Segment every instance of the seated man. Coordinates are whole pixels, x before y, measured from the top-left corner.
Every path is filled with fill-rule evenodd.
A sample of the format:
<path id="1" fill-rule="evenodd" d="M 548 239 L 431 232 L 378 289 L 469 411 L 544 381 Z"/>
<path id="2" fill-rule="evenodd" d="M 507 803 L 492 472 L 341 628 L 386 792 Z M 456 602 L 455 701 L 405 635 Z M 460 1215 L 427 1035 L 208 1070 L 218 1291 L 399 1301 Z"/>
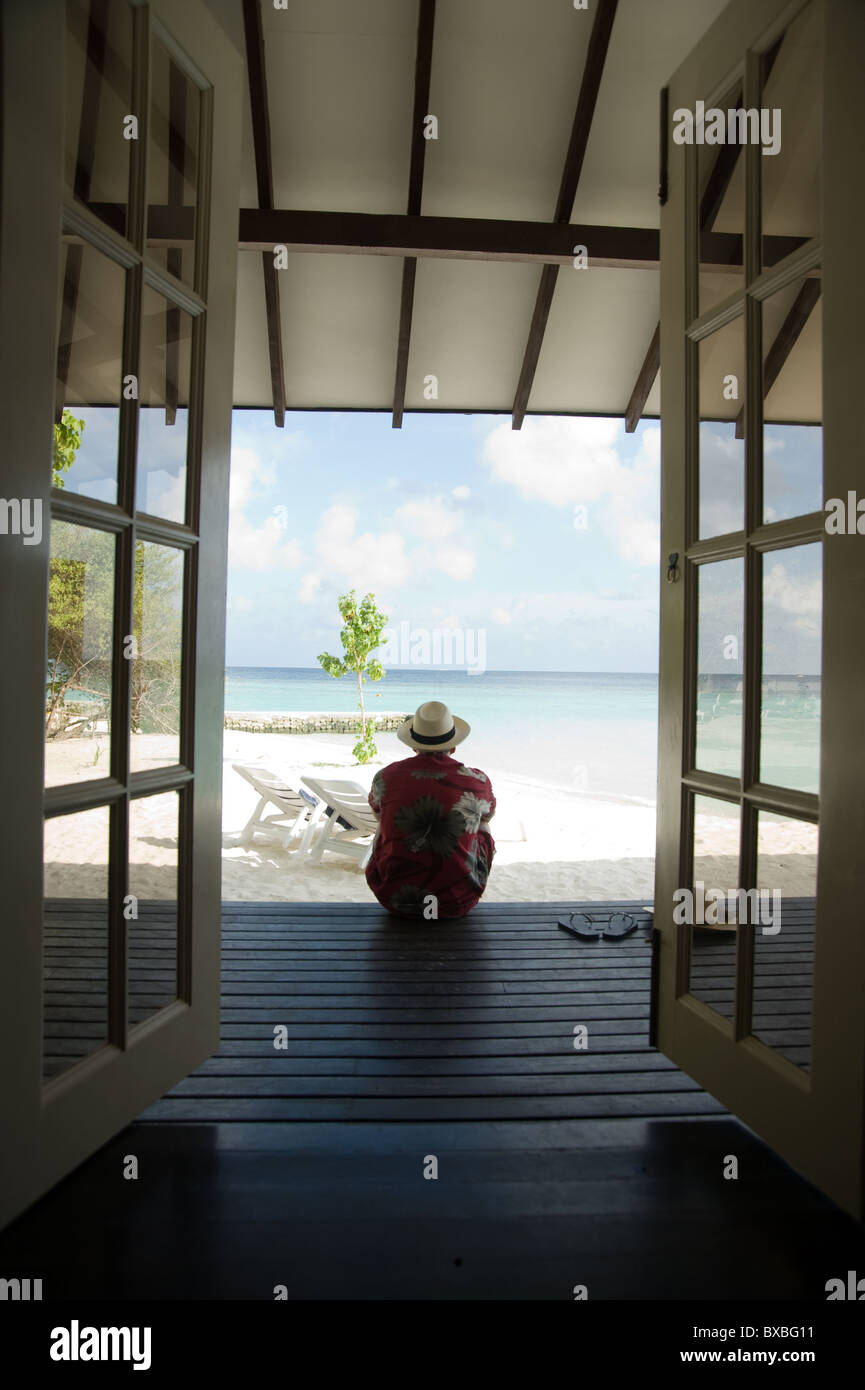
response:
<path id="1" fill-rule="evenodd" d="M 495 848 L 488 826 L 496 805 L 490 781 L 482 771 L 467 767 L 451 756 L 455 747 L 467 737 L 471 729 L 465 721 L 453 716 L 445 704 L 435 701 L 424 704 L 397 729 L 397 737 L 415 751 L 415 757 L 393 762 L 375 775 L 368 801 L 380 822 L 365 878 L 380 904 L 397 915 L 429 919 L 463 917 L 477 904 L 485 888 Z"/>

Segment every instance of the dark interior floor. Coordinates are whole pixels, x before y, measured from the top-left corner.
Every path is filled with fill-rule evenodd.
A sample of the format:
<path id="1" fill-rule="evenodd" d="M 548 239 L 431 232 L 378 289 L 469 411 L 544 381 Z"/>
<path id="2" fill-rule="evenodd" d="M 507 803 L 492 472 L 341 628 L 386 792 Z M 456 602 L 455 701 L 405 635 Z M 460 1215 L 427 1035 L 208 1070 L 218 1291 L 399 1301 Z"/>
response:
<path id="1" fill-rule="evenodd" d="M 557 928 L 556 917 L 578 905 L 487 903 L 465 923 L 397 923 L 375 907 L 348 905 L 227 904 L 223 946 L 223 1031 L 220 1051 L 0 1235 L 0 1266 L 22 1277 L 42 1277 L 45 1298 L 272 1299 L 278 1285 L 292 1298 L 398 1299 L 571 1298 L 577 1284 L 593 1299 L 825 1299 L 825 1281 L 865 1267 L 865 1233 L 647 1043 L 650 920 L 637 904 L 588 905 L 592 917 L 630 910 L 638 929 L 618 942 L 582 942 Z M 151 963 L 154 990 L 163 990 L 158 923 L 154 923 Z M 805 1045 L 788 1031 L 804 1021 L 785 1017 L 772 1022 L 789 1046 Z M 139 1180 L 123 1180 L 123 1157 L 138 1156 Z M 739 1159 L 738 1180 L 722 1177 L 727 1155 Z M 588 1048 L 574 1050 L 574 1027 L 588 1027 Z M 277 1025 L 286 1026 L 285 1048 L 273 1048 Z M 58 1034 L 74 1047 L 74 1018 Z"/>

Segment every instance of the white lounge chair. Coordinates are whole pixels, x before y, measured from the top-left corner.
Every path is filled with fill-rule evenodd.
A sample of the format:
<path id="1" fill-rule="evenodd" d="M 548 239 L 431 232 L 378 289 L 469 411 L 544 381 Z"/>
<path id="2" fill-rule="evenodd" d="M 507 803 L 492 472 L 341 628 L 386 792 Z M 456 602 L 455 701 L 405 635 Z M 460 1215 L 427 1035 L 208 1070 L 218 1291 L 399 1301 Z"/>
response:
<path id="1" fill-rule="evenodd" d="M 240 844 L 253 844 L 256 834 L 263 834 L 271 841 L 275 840 L 284 850 L 304 836 L 318 807 L 314 796 L 288 784 L 276 774 L 260 765 L 232 764 L 234 770 L 254 788 L 260 798 L 252 815 L 239 836 Z M 270 803 L 277 808 L 277 813 L 264 817 L 262 813 Z"/>
<path id="2" fill-rule="evenodd" d="M 304 776 L 300 780 L 320 802 L 310 818 L 299 853 L 307 855 L 310 862 L 319 862 L 325 851 L 345 854 L 356 859 L 362 870 L 366 868 L 372 853 L 373 841 L 378 829 L 378 821 L 369 806 L 367 791 L 357 783 L 339 780 L 319 780 Z"/>

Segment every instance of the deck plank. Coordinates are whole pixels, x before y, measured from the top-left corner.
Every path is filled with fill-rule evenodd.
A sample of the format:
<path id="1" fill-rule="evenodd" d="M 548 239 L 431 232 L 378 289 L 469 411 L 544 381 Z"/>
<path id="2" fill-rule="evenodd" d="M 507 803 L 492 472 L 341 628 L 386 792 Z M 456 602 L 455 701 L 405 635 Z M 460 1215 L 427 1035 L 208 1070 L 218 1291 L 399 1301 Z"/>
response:
<path id="1" fill-rule="evenodd" d="M 10 1269 L 35 1258 L 55 1297 L 271 1298 L 274 1283 L 286 1283 L 291 1298 L 571 1298 L 574 1282 L 587 1282 L 591 1298 L 822 1298 L 826 1272 L 863 1267 L 862 1233 L 649 1043 L 649 918 L 621 942 L 583 942 L 557 929 L 556 920 L 576 904 L 483 904 L 466 924 L 403 924 L 366 905 L 226 904 L 222 943 L 222 1026 L 219 1050 L 0 1236 L 0 1253 Z M 106 1006 L 104 904 L 58 903 L 46 922 L 46 1071 L 61 1070 L 103 1037 Z M 809 996 L 814 924 L 792 905 L 779 938 L 757 943 L 760 975 L 755 1014 L 761 1036 L 805 1068 L 810 1055 Z M 141 904 L 131 968 L 133 1017 L 153 1007 L 173 985 L 175 938 L 164 904 Z M 721 1011 L 730 1008 L 729 943 L 708 936 L 695 961 L 695 986 Z M 131 1201 L 116 1175 L 126 1154 L 137 1153 L 148 1178 Z M 722 1158 L 738 1154 L 741 1178 L 734 1186 L 720 1181 Z M 99 1261 L 91 1259 L 93 1211 L 107 1234 Z M 425 1155 L 439 1156 L 439 1182 L 423 1181 Z M 576 1023 L 588 1027 L 586 1051 L 573 1049 Z M 592 911 L 632 911 L 635 904 L 592 905 Z"/>
<path id="2" fill-rule="evenodd" d="M 455 1119 L 473 1099 L 518 1114 L 536 1101 L 553 1103 L 563 1117 L 592 1110 L 587 1098 L 600 1077 L 608 1081 L 608 1101 L 626 1115 L 636 1103 L 642 1113 L 669 1114 L 670 1095 L 697 1095 L 693 1082 L 671 1087 L 673 1068 L 647 1045 L 651 917 L 639 902 L 482 904 L 463 922 L 403 922 L 372 904 L 225 903 L 222 938 L 222 1038 L 219 1052 L 145 1115 L 144 1121 L 246 1121 L 258 1101 L 264 1118 L 343 1117 L 373 1104 L 392 1118 L 401 1102 L 412 1117 L 452 1104 Z M 107 1008 L 104 903 L 66 900 L 49 904 L 45 938 L 44 1052 L 46 1076 L 57 1074 L 104 1037 Z M 808 1064 L 814 909 L 805 901 L 785 906 L 783 936 L 757 939 L 758 989 L 753 1016 L 761 1037 L 802 1067 Z M 130 1015 L 135 1022 L 172 1000 L 175 979 L 176 928 L 170 903 L 141 902 L 130 962 Z M 731 938 L 702 932 L 696 944 L 692 981 L 698 996 L 727 1017 L 732 1013 Z M 638 929 L 620 941 L 583 941 L 559 930 L 557 919 L 579 909 L 607 917 L 617 910 L 634 914 Z M 575 1053 L 572 1030 L 581 1023 L 589 1029 L 589 1050 Z M 273 1051 L 274 1027 L 285 1028 L 285 1048 Z M 336 1078 L 352 1078 L 352 1086 L 335 1086 Z M 443 1080 L 459 1090 L 441 1093 Z"/>

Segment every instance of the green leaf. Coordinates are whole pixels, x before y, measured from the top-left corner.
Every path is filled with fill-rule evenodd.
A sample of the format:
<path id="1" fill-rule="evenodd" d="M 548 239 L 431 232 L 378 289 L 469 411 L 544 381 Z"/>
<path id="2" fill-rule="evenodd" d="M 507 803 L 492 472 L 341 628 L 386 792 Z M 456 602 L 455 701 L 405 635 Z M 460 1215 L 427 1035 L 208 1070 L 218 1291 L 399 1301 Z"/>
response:
<path id="1" fill-rule="evenodd" d="M 382 633 L 390 619 L 376 608 L 374 594 L 368 593 L 359 601 L 353 588 L 349 593 L 338 597 L 337 606 L 343 622 L 340 638 L 344 656 L 340 658 L 327 653 L 320 654 L 317 659 L 324 670 L 336 679 L 350 672 L 358 679 L 362 697 L 362 686 L 365 678 L 375 681 L 381 680 L 385 673 L 380 661 L 370 655 L 382 645 Z M 372 727 L 363 716 L 358 725 L 360 740 L 353 750 L 359 761 L 368 761 L 377 751 L 372 740 Z"/>

